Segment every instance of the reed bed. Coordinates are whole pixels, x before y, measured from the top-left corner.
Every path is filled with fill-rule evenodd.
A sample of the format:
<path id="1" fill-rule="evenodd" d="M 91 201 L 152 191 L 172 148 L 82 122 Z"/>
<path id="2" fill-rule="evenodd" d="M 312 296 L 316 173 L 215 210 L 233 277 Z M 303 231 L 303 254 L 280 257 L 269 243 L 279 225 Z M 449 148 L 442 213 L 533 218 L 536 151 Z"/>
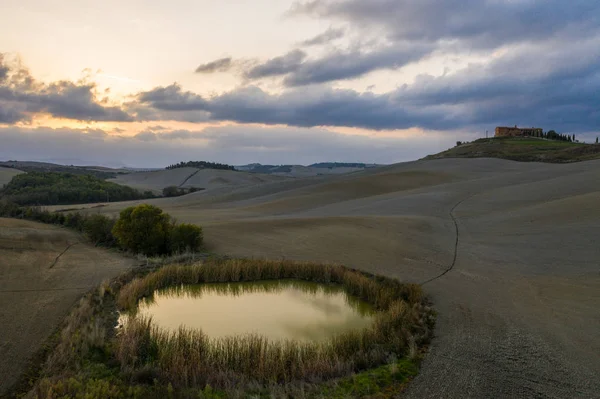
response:
<path id="1" fill-rule="evenodd" d="M 117 298 L 118 307 L 122 310 L 133 310 L 141 298 L 150 297 L 155 290 L 183 284 L 192 284 L 287 279 L 303 280 L 327 284 L 339 284 L 350 294 L 368 302 L 377 310 L 374 323 L 368 328 L 337 335 L 322 343 L 309 343 L 294 341 L 270 341 L 265 337 L 253 334 L 219 338 L 210 338 L 200 331 L 182 328 L 174 332 L 161 329 L 147 319 L 131 316 L 116 339 L 116 356 L 124 373 L 134 375 L 141 370 L 151 370 L 154 376 L 182 388 L 211 386 L 221 388 L 244 385 L 293 383 L 298 381 L 314 383 L 348 374 L 383 364 L 392 357 L 401 358 L 414 352 L 414 346 L 421 347 L 430 340 L 433 324 L 433 317 L 419 285 L 401 283 L 395 280 L 370 275 L 340 266 L 286 261 L 242 260 L 212 260 L 193 266 L 167 266 L 142 278 L 136 278 L 122 288 Z"/>

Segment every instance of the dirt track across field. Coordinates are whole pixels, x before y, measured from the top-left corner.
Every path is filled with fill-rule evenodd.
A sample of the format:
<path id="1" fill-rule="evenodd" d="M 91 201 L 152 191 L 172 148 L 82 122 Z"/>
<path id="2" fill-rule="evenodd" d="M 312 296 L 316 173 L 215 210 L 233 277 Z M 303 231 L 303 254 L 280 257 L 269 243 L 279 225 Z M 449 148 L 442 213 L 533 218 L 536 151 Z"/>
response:
<path id="1" fill-rule="evenodd" d="M 83 294 L 106 279 L 115 276 L 131 267 L 134 262 L 117 254 L 89 246 L 82 237 L 71 231 L 52 226 L 19 220 L 0 218 L 0 397 L 4 394 L 23 372 L 29 358 L 37 351 L 66 315 L 70 309 Z"/>
<path id="2" fill-rule="evenodd" d="M 444 159 L 406 163 L 341 176 L 312 178 L 210 190 L 177 198 L 152 201 L 182 221 L 198 223 L 204 227 L 206 241 L 214 251 L 232 255 L 336 262 L 408 281 L 424 283 L 439 313 L 436 335 L 419 376 L 409 385 L 408 398 L 596 398 L 600 397 L 600 219 L 600 161 L 560 165 L 516 162 L 494 159 Z M 113 214 L 128 204 L 115 204 L 93 210 Z"/>

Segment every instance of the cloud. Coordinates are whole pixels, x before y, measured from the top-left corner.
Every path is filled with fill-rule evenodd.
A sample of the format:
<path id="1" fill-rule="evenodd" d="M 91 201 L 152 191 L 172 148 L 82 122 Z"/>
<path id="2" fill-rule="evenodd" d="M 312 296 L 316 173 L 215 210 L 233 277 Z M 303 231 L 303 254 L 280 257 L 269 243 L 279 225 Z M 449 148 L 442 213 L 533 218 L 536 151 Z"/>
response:
<path id="1" fill-rule="evenodd" d="M 225 72 L 229 70 L 232 65 L 232 60 L 231 56 L 226 58 L 223 58 L 198 66 L 195 71 L 197 73 L 206 73 Z"/>
<path id="2" fill-rule="evenodd" d="M 403 43 L 368 52 L 355 51 L 347 52 L 336 52 L 319 59 L 307 61 L 297 66 L 284 80 L 284 84 L 289 87 L 329 82 L 339 80 L 358 78 L 372 71 L 383 69 L 398 69 L 408 64 L 419 60 L 434 49 L 430 46 L 425 46 L 417 44 Z"/>
<path id="3" fill-rule="evenodd" d="M 158 87 L 149 91 L 144 92 L 139 95 L 139 101 L 153 104 L 155 108 L 168 111 L 179 111 L 202 110 L 206 110 L 208 106 L 207 101 L 201 97 L 201 96 L 188 91 L 183 91 L 180 85 L 175 83 L 165 87 Z"/>
<path id="4" fill-rule="evenodd" d="M 250 69 L 245 73 L 245 77 L 249 79 L 258 79 L 268 77 L 284 75 L 297 69 L 305 58 L 306 54 L 303 50 L 296 49 L 282 56 L 276 57 L 265 62 Z"/>
<path id="5" fill-rule="evenodd" d="M 329 28 L 328 30 L 310 39 L 301 42 L 301 45 L 306 46 L 314 46 L 326 44 L 330 42 L 343 37 L 345 33 L 345 29 L 339 29 Z"/>
<path id="6" fill-rule="evenodd" d="M 133 118 L 117 106 L 112 106 L 96 98 L 95 83 L 60 81 L 46 84 L 39 82 L 17 61 L 10 62 L 5 56 L 0 54 L 0 122 L 7 123 L 13 123 L 30 120 L 33 114 L 46 113 L 55 117 L 86 121 L 132 121 Z"/>
<path id="7" fill-rule="evenodd" d="M 157 134 L 154 134 L 156 133 L 145 131 L 147 132 L 141 132 L 133 136 L 136 140 L 144 141 L 148 142 L 149 141 L 156 141 L 157 139 Z"/>
<path id="8" fill-rule="evenodd" d="M 258 162 L 266 164 L 287 164 L 291 163 L 308 164 L 324 161 L 387 163 L 412 160 L 448 147 L 457 137 L 419 137 L 400 138 L 342 134 L 326 129 L 315 129 L 278 127 L 266 128 L 251 126 L 227 126 L 195 131 L 177 131 L 157 134 L 153 140 L 141 140 L 137 137 L 129 137 L 105 134 L 101 131 L 94 130 L 6 127 L 0 127 L 0 137 L 2 141 L 0 148 L 0 160 L 13 159 L 47 161 L 69 160 L 69 164 L 142 167 L 161 167 L 184 160 L 203 160 L 239 164 Z"/>
<path id="9" fill-rule="evenodd" d="M 204 97 L 175 85 L 160 87 L 138 95 L 136 106 L 160 114 L 166 112 L 176 120 L 190 120 L 192 116 L 202 114 L 207 120 L 305 127 L 324 126 L 358 127 L 373 130 L 419 128 L 427 130 L 466 130 L 493 129 L 496 125 L 519 124 L 573 132 L 588 132 L 597 129 L 599 121 L 600 97 L 596 96 L 600 90 L 600 34 L 574 43 L 557 38 L 541 43 L 528 43 L 497 55 L 492 59 L 470 64 L 461 69 L 437 76 L 422 74 L 413 82 L 381 94 L 344 89 L 336 89 L 322 85 L 295 86 L 278 93 L 271 93 L 252 85 L 238 88 L 212 97 Z M 284 78 L 291 84 L 319 81 L 331 76 L 326 66 L 303 71 L 308 61 L 296 67 L 295 71 Z M 335 66 L 338 72 L 346 67 L 353 72 L 377 62 L 394 62 L 400 58 L 370 55 L 363 57 L 348 57 L 348 64 L 343 61 L 327 63 Z M 403 53 L 410 57 L 411 52 L 401 47 L 397 54 Z"/>
<path id="10" fill-rule="evenodd" d="M 417 126 L 433 129 L 458 127 L 461 119 L 451 120 L 452 115 L 445 116 L 443 110 L 437 110 L 433 107 L 426 109 L 419 107 L 405 106 L 394 98 L 393 92 L 381 95 L 321 87 L 314 87 L 290 90 L 279 94 L 270 94 L 255 86 L 244 87 L 207 99 L 173 85 L 165 88 L 156 88 L 151 92 L 161 92 L 160 96 L 140 92 L 138 108 L 146 108 L 160 112 L 164 109 L 172 111 L 177 109 L 181 111 L 170 113 L 178 120 L 187 120 L 189 113 L 206 112 L 210 120 L 223 121 L 232 121 L 243 123 L 282 124 L 301 127 L 332 126 L 360 127 L 370 129 L 402 129 Z M 194 101 L 188 102 L 191 97 Z"/>
<path id="11" fill-rule="evenodd" d="M 285 86 L 290 87 L 330 82 L 340 80 L 357 78 L 375 70 L 386 69 L 394 70 L 421 59 L 433 50 L 435 46 L 404 42 L 365 51 L 358 50 L 344 51 L 335 51 L 323 57 L 314 59 L 306 59 L 307 54 L 300 50 L 294 50 L 283 56 L 271 59 L 248 70 L 245 74 L 246 79 L 252 80 L 285 75 L 283 82 Z"/>
<path id="12" fill-rule="evenodd" d="M 575 0 L 567 2 L 560 0 L 534 1 L 527 0 L 509 1 L 455 0 L 427 0 L 419 1 L 373 0 L 369 1 L 357 0 L 317 0 L 306 2 L 298 2 L 293 5 L 290 14 L 311 16 L 347 23 L 363 31 L 377 30 L 383 27 L 389 37 L 398 40 L 419 40 L 433 43 L 443 41 L 460 41 L 465 48 L 492 48 L 513 43 L 540 41 L 553 37 L 565 36 L 572 33 L 582 38 L 582 32 L 598 31 L 599 27 L 597 21 L 600 14 L 600 9 L 596 3 L 585 0 Z"/>

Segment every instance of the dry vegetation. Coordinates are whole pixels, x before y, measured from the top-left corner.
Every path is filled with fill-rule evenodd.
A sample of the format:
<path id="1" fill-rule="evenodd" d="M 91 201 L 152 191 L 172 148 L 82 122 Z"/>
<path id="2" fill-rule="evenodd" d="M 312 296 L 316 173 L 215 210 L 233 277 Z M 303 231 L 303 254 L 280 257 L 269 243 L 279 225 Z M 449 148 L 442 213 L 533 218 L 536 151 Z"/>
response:
<path id="1" fill-rule="evenodd" d="M 368 302 L 379 311 L 372 328 L 339 335 L 324 344 L 285 342 L 271 342 L 263 336 L 251 335 L 217 339 L 210 339 L 201 332 L 182 329 L 173 333 L 163 331 L 147 320 L 132 317 L 117 340 L 117 356 L 124 371 L 131 372 L 144 367 L 156 367 L 156 375 L 167 379 L 177 387 L 201 387 L 207 384 L 222 388 L 234 382 L 287 383 L 299 380 L 314 382 L 341 376 L 383 363 L 392 355 L 402 357 L 408 354 L 410 345 L 424 345 L 431 335 L 431 325 L 420 286 L 404 285 L 391 280 L 374 278 L 339 266 L 325 266 L 317 264 L 252 260 L 229 260 L 193 266 L 172 266 L 164 268 L 141 279 L 136 279 L 122 289 L 118 297 L 118 304 L 121 309 L 133 309 L 140 298 L 149 296 L 157 289 L 174 285 L 255 280 L 292 279 L 306 280 L 328 284 L 340 284 L 351 294 Z"/>
<path id="2" fill-rule="evenodd" d="M 413 365 L 419 356 L 419 351 L 428 343 L 432 333 L 433 315 L 419 286 L 370 275 L 338 266 L 282 261 L 247 260 L 211 260 L 201 264 L 167 266 L 147 275 L 135 277 L 132 273 L 101 287 L 84 298 L 65 322 L 58 344 L 44 366 L 43 377 L 29 394 L 41 398 L 71 397 L 84 393 L 97 397 L 164 397 L 170 393 L 180 397 L 247 397 L 251 391 L 259 397 L 270 397 L 275 393 L 284 397 L 360 396 L 364 393 L 402 385 L 417 371 Z M 176 285 L 215 282 L 284 279 L 310 280 L 325 284 L 341 284 L 349 293 L 370 303 L 378 311 L 373 327 L 340 335 L 322 343 L 300 343 L 296 341 L 272 342 L 261 336 L 251 335 L 214 339 L 209 338 L 199 331 L 181 329 L 175 332 L 166 332 L 153 325 L 151 321 L 132 316 L 115 338 L 111 337 L 117 317 L 111 309 L 133 310 L 141 297 L 151 296 L 155 289 Z M 361 378 L 361 372 L 371 373 L 367 385 Z M 347 378 L 331 383 L 326 381 L 340 377 Z"/>

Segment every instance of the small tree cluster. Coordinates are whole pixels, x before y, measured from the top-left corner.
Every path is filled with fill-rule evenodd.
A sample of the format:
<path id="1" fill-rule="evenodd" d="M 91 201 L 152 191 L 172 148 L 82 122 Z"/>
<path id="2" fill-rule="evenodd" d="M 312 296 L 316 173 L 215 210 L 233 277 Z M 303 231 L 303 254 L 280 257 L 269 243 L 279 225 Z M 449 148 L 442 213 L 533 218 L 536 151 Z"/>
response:
<path id="1" fill-rule="evenodd" d="M 164 213 L 160 208 L 152 205 L 143 204 L 135 207 L 130 207 L 121 211 L 119 219 L 112 229 L 112 234 L 122 248 L 136 253 L 140 253 L 150 256 L 174 253 L 187 250 L 192 251 L 198 250 L 202 243 L 203 236 L 201 227 L 189 224 L 176 225 L 168 214 Z"/>
<path id="2" fill-rule="evenodd" d="M 560 134 L 553 130 L 551 130 L 545 133 L 544 133 L 542 137 L 547 139 L 561 141 L 572 142 L 576 142 L 575 135 L 575 134 L 570 135 L 566 134 Z"/>
<path id="3" fill-rule="evenodd" d="M 202 188 L 191 187 L 187 188 L 180 188 L 176 186 L 168 186 L 163 189 L 162 193 L 164 197 L 176 197 L 184 195 L 189 193 L 193 193 L 204 189 Z"/>
<path id="4" fill-rule="evenodd" d="M 202 161 L 189 161 L 187 162 L 181 162 L 167 166 L 166 169 L 174 169 L 179 168 L 190 167 L 204 169 L 213 169 L 228 170 L 235 171 L 235 167 L 230 165 L 212 162 Z"/>

